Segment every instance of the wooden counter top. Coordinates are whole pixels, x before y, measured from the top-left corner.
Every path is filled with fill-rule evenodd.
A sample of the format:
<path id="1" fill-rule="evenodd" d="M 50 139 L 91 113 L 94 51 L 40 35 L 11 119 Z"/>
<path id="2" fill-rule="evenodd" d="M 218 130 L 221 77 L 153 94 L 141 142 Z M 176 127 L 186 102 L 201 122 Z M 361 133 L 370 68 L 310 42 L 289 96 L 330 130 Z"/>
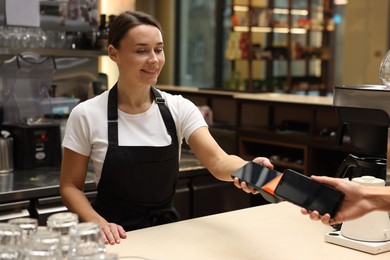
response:
<path id="1" fill-rule="evenodd" d="M 234 91 L 228 91 L 211 89 L 203 88 L 190 87 L 182 86 L 162 85 L 156 85 L 156 88 L 169 92 L 169 91 L 180 92 L 199 94 L 221 95 L 228 96 L 232 96 L 238 92 Z"/>
<path id="2" fill-rule="evenodd" d="M 244 93 L 242 94 L 235 94 L 233 97 L 237 99 L 253 100 L 273 102 L 294 103 L 313 105 L 318 105 L 333 106 L 333 97 L 316 96 L 298 95 L 294 94 L 272 93 Z"/>
<path id="3" fill-rule="evenodd" d="M 282 260 L 289 259 L 352 259 L 356 260 L 379 259 L 390 259 L 390 252 L 373 255 L 325 242 L 324 237 L 325 233 L 332 231 L 332 228 L 321 223 L 312 221 L 306 216 L 301 215 L 299 207 L 286 202 L 256 207 L 187 220 L 175 223 L 128 232 L 128 237 L 119 244 L 107 246 L 107 251 L 118 254 L 120 258 L 158 260 L 168 259 L 173 260 L 180 259 L 193 260 L 216 260 L 220 259 L 227 260 L 243 259 L 247 260 L 262 259 Z"/>
<path id="4" fill-rule="evenodd" d="M 208 89 L 204 89 L 200 88 L 179 86 L 165 85 L 157 85 L 156 88 L 166 91 L 170 91 L 187 93 L 196 94 L 205 94 L 216 95 L 231 96 L 235 99 L 254 100 L 271 102 L 292 103 L 314 105 L 318 105 L 333 106 L 333 97 L 316 96 L 300 95 L 295 94 L 273 93 L 250 93 L 233 91 L 229 91 Z"/>

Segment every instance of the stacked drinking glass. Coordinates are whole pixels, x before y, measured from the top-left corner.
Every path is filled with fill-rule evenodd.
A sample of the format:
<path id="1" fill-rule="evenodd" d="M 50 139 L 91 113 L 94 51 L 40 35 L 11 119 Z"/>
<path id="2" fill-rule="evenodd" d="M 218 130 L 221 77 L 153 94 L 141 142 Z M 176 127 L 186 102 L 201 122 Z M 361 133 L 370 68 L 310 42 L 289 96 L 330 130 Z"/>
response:
<path id="1" fill-rule="evenodd" d="M 48 218 L 46 227 L 38 227 L 38 223 L 36 219 L 30 218 L 21 218 L 13 219 L 5 223 L 0 223 L 0 260 L 11 259 L 34 260 L 48 260 L 67 259 L 71 260 L 108 259 L 113 260 L 118 259 L 118 255 L 106 253 L 106 250 L 102 234 L 98 224 L 90 222 L 79 223 L 78 217 L 75 213 L 65 212 L 63 213 L 57 213 L 52 215 Z"/>

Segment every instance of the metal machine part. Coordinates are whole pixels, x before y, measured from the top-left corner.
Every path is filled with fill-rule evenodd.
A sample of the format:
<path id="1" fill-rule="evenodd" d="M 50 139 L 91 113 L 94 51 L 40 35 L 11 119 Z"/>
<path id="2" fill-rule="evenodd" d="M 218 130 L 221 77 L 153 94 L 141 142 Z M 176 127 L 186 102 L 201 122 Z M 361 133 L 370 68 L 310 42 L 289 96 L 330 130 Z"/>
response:
<path id="1" fill-rule="evenodd" d="M 382 157 L 389 161 L 390 155 L 390 146 L 388 145 L 390 140 L 390 105 L 389 101 L 390 97 L 390 88 L 383 85 L 354 85 L 352 86 L 335 86 L 333 104 L 338 114 L 341 124 L 340 130 L 347 126 L 351 138 L 351 142 L 356 152 L 365 156 L 371 156 Z M 387 185 L 390 181 L 390 165 L 386 164 L 386 179 Z"/>
<path id="2" fill-rule="evenodd" d="M 390 167 L 389 163 L 390 153 L 390 87 L 379 85 L 356 85 L 352 86 L 336 86 L 334 90 L 334 95 L 333 104 L 339 117 L 340 123 L 339 132 L 340 144 L 345 130 L 347 128 L 354 151 L 362 157 L 357 157 L 350 154 L 347 158 L 348 162 L 344 161 L 338 172 L 339 177 L 345 177 L 346 169 L 350 167 L 358 167 L 361 169 L 355 171 L 363 173 L 370 172 L 370 175 L 377 174 L 380 179 L 370 176 L 365 176 L 360 179 L 365 181 L 369 178 L 381 181 L 381 185 L 388 185 L 390 181 Z M 385 252 L 390 250 L 390 235 L 389 231 L 390 219 L 386 212 L 374 212 L 355 221 L 343 223 L 340 231 L 336 231 L 325 234 L 325 241 L 373 254 Z M 361 176 L 347 176 L 354 181 Z M 363 182 L 362 185 L 374 185 L 373 182 Z M 383 169 L 386 164 L 386 173 L 382 175 Z"/>

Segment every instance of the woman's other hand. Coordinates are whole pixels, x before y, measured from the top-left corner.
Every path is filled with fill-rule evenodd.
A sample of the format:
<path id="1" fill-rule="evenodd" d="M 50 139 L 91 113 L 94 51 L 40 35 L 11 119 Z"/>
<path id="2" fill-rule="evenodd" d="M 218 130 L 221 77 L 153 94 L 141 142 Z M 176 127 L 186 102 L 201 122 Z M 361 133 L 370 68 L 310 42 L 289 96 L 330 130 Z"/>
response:
<path id="1" fill-rule="evenodd" d="M 122 226 L 118 225 L 114 223 L 110 223 L 106 222 L 107 223 L 101 224 L 101 228 L 105 244 L 109 244 L 113 245 L 115 244 L 119 244 L 121 239 L 125 239 L 127 236 L 126 232 L 125 231 Z"/>

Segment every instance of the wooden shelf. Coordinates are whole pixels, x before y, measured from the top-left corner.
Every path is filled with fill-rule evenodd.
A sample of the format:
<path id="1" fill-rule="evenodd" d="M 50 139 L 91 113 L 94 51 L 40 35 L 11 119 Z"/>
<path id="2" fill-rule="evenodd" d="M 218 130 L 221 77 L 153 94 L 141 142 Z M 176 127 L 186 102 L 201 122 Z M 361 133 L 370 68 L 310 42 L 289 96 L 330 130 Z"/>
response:
<path id="1" fill-rule="evenodd" d="M 19 54 L 23 52 L 32 52 L 45 56 L 71 57 L 96 57 L 100 56 L 107 55 L 107 52 L 103 51 L 95 50 L 79 50 L 65 49 L 43 48 L 16 48 L 0 47 L 0 55 L 4 56 L 5 55 L 13 56 Z"/>
<path id="2" fill-rule="evenodd" d="M 276 167 L 282 167 L 284 169 L 293 169 L 301 171 L 299 172 L 304 172 L 305 170 L 305 168 L 303 164 L 294 163 L 290 162 L 277 161 L 271 160 L 271 163 Z"/>
<path id="3" fill-rule="evenodd" d="M 239 155 L 245 158 L 250 158 L 252 159 L 259 156 L 264 156 L 270 158 L 274 165 L 277 170 L 282 171 L 288 168 L 298 170 L 303 173 L 307 173 L 307 168 L 305 162 L 307 162 L 308 154 L 308 146 L 305 144 L 289 143 L 281 141 L 271 140 L 267 138 L 260 138 L 248 137 L 244 135 L 239 135 Z M 298 161 L 303 162 L 298 164 Z"/>
<path id="4" fill-rule="evenodd" d="M 301 27 L 281 27 L 275 26 L 277 27 L 263 26 L 242 26 L 238 25 L 240 26 L 234 26 L 232 29 L 237 32 L 250 32 L 248 31 L 255 33 L 281 33 L 302 34 L 306 34 L 310 31 L 320 31 L 318 32 L 326 31 L 332 32 L 333 30 L 324 29 L 323 27 L 307 27 L 309 28 Z"/>

